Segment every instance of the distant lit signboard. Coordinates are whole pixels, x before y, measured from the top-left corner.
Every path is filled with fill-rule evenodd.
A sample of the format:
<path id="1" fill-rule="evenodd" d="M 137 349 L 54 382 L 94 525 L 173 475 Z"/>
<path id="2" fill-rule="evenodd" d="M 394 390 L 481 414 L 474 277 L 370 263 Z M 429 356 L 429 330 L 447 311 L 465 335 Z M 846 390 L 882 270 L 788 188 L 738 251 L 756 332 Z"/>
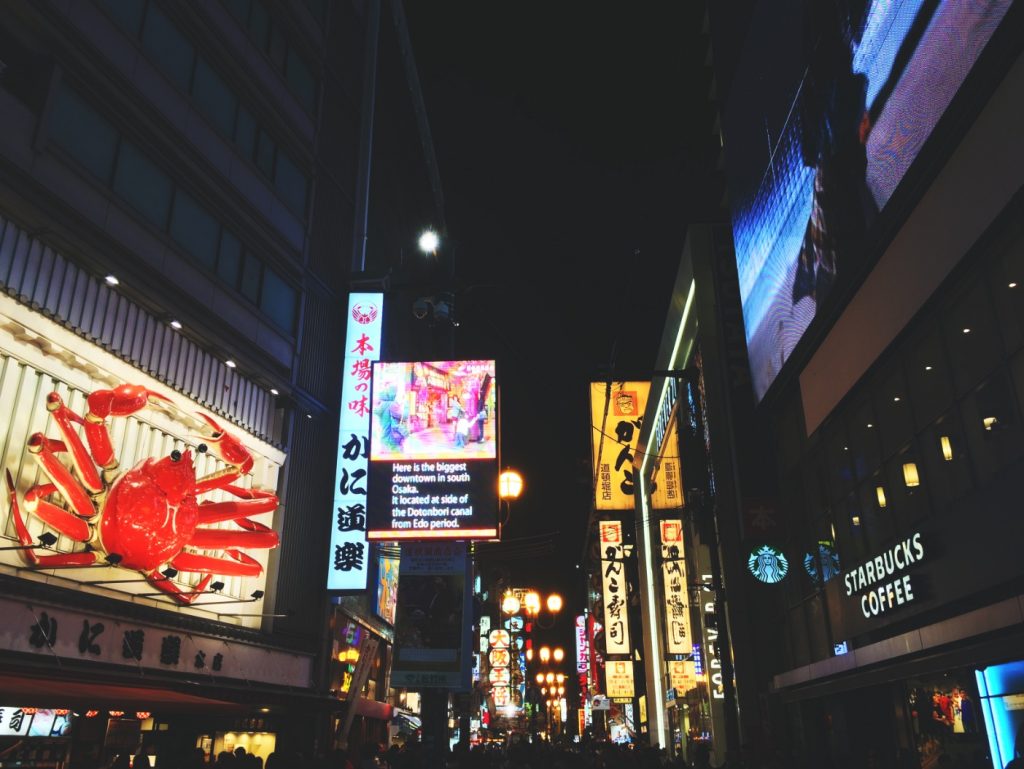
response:
<path id="1" fill-rule="evenodd" d="M 398 581 L 400 565 L 400 558 L 395 556 L 381 553 L 378 560 L 377 611 L 378 616 L 390 624 L 394 624 L 398 593 Z"/>
<path id="2" fill-rule="evenodd" d="M 383 313 L 383 293 L 351 293 L 349 299 L 342 380 L 342 399 L 331 527 L 330 564 L 327 588 L 333 591 L 366 590 L 369 561 L 367 550 L 367 479 L 369 450 L 372 365 L 380 356 Z"/>
<path id="3" fill-rule="evenodd" d="M 956 0 L 876 0 L 839 4 L 805 2 L 803 20 L 779 12 L 775 0 L 758 4 L 754 23 L 759 32 L 748 39 L 744 58 L 750 65 L 738 68 L 725 116 L 726 144 L 730 147 L 729 184 L 737 265 L 749 357 L 756 396 L 762 398 L 836 284 L 854 273 L 866 237 L 921 151 L 1013 1 L 963 2 Z M 777 55 L 781 50 L 809 52 L 803 57 Z"/>
<path id="4" fill-rule="evenodd" d="M 696 678 L 695 663 L 691 660 L 679 661 L 675 660 L 667 663 L 669 668 L 669 686 L 677 691 L 677 693 L 684 694 L 688 691 L 696 686 Z"/>
<path id="5" fill-rule="evenodd" d="M 661 449 L 662 455 L 658 457 L 653 477 L 653 489 L 651 493 L 651 507 L 656 510 L 676 510 L 682 508 L 684 504 L 682 485 L 681 467 L 678 452 L 679 448 L 678 435 L 676 420 L 672 420 L 667 431 L 666 442 Z"/>
<path id="6" fill-rule="evenodd" d="M 628 617 L 628 606 L 627 585 L 625 569 L 625 551 L 622 521 L 600 521 L 599 528 L 604 609 L 605 651 L 606 655 L 622 655 L 631 653 Z"/>
<path id="7" fill-rule="evenodd" d="M 380 362 L 373 365 L 373 392 L 368 490 L 375 502 L 368 510 L 368 537 L 372 540 L 487 539 L 497 537 L 498 416 L 494 360 L 420 362 Z"/>
<path id="8" fill-rule="evenodd" d="M 605 666 L 606 688 L 606 695 L 613 700 L 631 699 L 635 696 L 633 660 L 625 661 L 608 661 Z"/>
<path id="9" fill-rule="evenodd" d="M 590 652 L 586 626 L 586 618 L 582 615 L 578 615 L 575 619 L 577 672 L 585 675 L 589 669 Z"/>
<path id="10" fill-rule="evenodd" d="M 591 383 L 592 452 L 595 481 L 595 507 L 599 510 L 632 510 L 634 506 L 633 456 L 639 437 L 640 427 L 650 388 L 649 382 Z"/>

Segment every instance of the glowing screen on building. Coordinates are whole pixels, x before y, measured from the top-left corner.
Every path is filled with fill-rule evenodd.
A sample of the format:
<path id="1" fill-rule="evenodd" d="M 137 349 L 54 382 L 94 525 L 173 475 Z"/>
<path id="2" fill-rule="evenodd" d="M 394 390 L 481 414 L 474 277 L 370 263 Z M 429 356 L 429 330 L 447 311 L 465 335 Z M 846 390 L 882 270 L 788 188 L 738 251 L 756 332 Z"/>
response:
<path id="1" fill-rule="evenodd" d="M 498 429 L 495 362 L 491 360 L 420 362 L 381 362 L 374 365 L 368 488 L 374 503 L 368 510 L 368 538 L 388 540 L 447 539 L 483 539 L 497 537 L 498 483 L 497 433 Z"/>
<path id="2" fill-rule="evenodd" d="M 867 0 L 857 3 L 808 2 L 800 4 L 760 2 L 753 21 L 760 34 L 749 36 L 745 62 L 738 69 L 725 119 L 730 153 L 729 182 L 736 255 L 750 363 L 757 397 L 762 398 L 836 283 L 852 273 L 867 234 L 912 165 L 1011 4 L 1011 0 L 976 2 L 905 0 Z"/>

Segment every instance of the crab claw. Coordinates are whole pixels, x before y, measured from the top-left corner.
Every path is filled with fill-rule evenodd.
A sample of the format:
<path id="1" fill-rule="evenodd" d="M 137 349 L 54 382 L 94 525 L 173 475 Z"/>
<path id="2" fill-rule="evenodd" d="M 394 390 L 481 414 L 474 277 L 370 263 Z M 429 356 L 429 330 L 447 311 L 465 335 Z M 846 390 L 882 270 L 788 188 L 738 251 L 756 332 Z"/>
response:
<path id="1" fill-rule="evenodd" d="M 237 438 L 227 432 L 210 416 L 203 412 L 197 412 L 198 416 L 205 421 L 212 431 L 210 435 L 204 436 L 209 442 L 211 452 L 225 462 L 237 468 L 242 475 L 246 474 L 252 469 L 254 461 L 250 453 Z"/>
<path id="2" fill-rule="evenodd" d="M 139 385 L 123 384 L 111 390 L 104 389 L 95 391 L 87 397 L 88 407 L 87 420 L 95 422 L 104 420 L 107 416 L 128 416 L 136 413 L 145 407 L 151 399 L 170 402 L 169 398 Z"/>

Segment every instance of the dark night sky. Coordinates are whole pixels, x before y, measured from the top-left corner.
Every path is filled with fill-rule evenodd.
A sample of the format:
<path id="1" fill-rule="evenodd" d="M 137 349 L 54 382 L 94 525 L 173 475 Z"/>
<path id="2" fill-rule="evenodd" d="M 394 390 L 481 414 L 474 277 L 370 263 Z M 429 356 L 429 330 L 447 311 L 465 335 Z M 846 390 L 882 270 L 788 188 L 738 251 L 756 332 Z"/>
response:
<path id="1" fill-rule="evenodd" d="M 555 555 L 508 562 L 514 582 L 565 591 L 575 611 L 582 603 L 582 581 L 574 566 L 580 559 L 590 488 L 587 382 L 609 370 L 639 373 L 652 368 L 687 223 L 717 216 L 719 196 L 707 192 L 712 119 L 702 26 L 703 2 L 632 4 L 440 2 L 408 3 L 406 9 L 445 192 L 449 242 L 455 240 L 459 282 L 473 287 L 458 297 L 461 322 L 457 339 L 457 357 L 497 357 L 502 401 L 502 462 L 523 472 L 528 490 L 513 508 L 505 539 L 555 532 Z"/>

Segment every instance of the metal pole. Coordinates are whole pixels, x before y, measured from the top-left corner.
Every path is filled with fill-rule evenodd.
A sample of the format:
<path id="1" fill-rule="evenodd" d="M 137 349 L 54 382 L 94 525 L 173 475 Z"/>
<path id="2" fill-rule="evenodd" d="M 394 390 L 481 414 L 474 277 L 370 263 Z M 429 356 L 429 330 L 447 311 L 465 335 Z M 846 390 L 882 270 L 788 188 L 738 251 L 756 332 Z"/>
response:
<path id="1" fill-rule="evenodd" d="M 378 53 L 380 18 L 381 13 L 380 0 L 367 0 L 366 33 L 360 138 L 360 152 L 356 192 L 356 230 L 352 249 L 351 272 L 360 273 L 365 271 L 368 239 L 368 219 L 373 147 L 376 91 L 377 87 Z"/>

